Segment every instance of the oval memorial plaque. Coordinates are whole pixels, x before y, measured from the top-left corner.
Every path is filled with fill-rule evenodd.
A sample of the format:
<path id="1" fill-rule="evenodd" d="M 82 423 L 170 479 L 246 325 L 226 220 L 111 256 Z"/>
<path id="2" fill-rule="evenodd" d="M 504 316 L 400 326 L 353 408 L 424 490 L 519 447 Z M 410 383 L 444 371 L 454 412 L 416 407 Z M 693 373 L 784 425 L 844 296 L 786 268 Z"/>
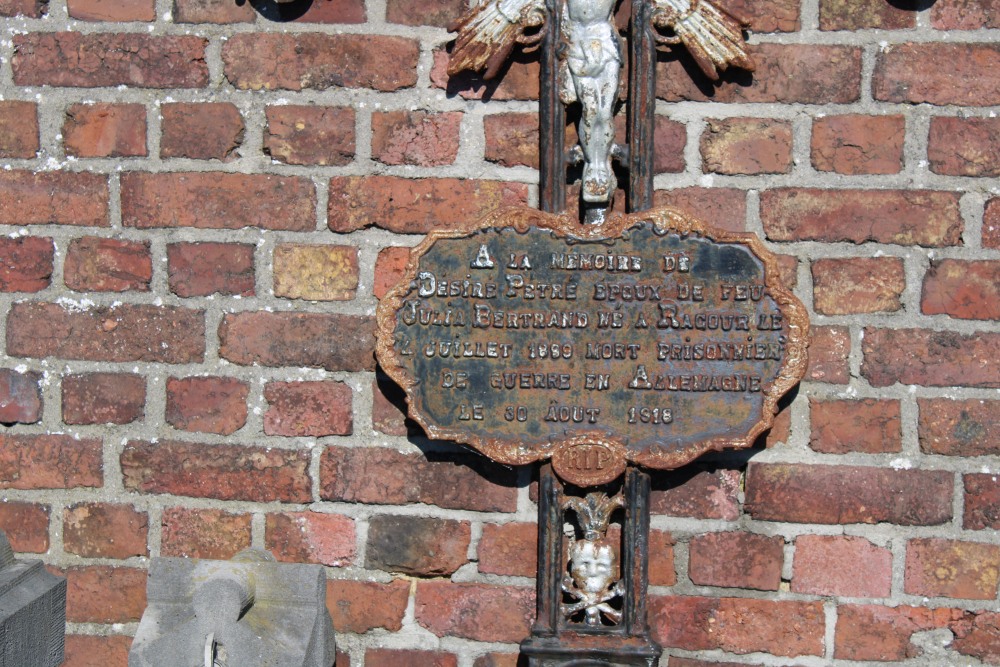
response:
<path id="1" fill-rule="evenodd" d="M 805 372 L 808 322 L 804 306 L 780 284 L 776 262 L 756 236 L 713 230 L 671 208 L 612 218 L 601 226 L 583 227 L 566 217 L 521 208 L 499 211 L 469 229 L 433 232 L 413 251 L 404 277 L 378 305 L 378 360 L 386 372 L 407 392 L 410 416 L 432 437 L 469 444 L 496 461 L 518 465 L 552 457 L 555 471 L 567 481 L 584 487 L 611 481 L 623 471 L 628 461 L 658 469 L 678 468 L 709 450 L 748 447 L 772 422 L 778 400 Z"/>

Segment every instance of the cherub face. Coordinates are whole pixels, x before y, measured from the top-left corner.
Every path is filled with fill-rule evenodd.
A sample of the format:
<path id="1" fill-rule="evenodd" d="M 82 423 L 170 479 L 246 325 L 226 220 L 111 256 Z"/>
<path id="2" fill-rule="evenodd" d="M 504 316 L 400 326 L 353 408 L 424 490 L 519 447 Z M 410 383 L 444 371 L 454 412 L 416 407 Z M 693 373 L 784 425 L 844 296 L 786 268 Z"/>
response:
<path id="1" fill-rule="evenodd" d="M 610 545 L 584 540 L 575 543 L 571 555 L 571 573 L 575 584 L 580 590 L 594 594 L 603 592 L 611 583 L 615 568 L 615 557 L 614 552 Z"/>

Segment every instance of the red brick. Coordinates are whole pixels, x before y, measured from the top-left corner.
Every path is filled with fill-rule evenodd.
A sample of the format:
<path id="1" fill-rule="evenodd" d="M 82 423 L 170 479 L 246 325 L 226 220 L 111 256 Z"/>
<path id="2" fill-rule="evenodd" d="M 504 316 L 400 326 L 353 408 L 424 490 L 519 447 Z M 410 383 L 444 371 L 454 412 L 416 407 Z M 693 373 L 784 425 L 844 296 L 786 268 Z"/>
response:
<path id="1" fill-rule="evenodd" d="M 41 391 L 41 374 L 36 372 L 21 373 L 10 369 L 0 369 L 0 424 L 7 425 L 18 423 L 29 424 L 39 422 L 42 416 L 43 405 Z"/>
<path id="2" fill-rule="evenodd" d="M 750 663 L 724 662 L 706 661 L 676 657 L 670 657 L 669 667 L 750 667 Z"/>
<path id="3" fill-rule="evenodd" d="M 735 189 L 690 187 L 674 190 L 659 190 L 654 192 L 654 206 L 671 206 L 687 211 L 697 211 L 697 218 L 711 226 L 730 231 L 746 231 L 746 191 Z"/>
<path id="4" fill-rule="evenodd" d="M 161 106 L 162 130 L 160 158 L 182 158 L 229 161 L 238 157 L 237 151 L 243 143 L 245 126 L 240 112 L 233 103 L 166 103 Z"/>
<path id="5" fill-rule="evenodd" d="M 11 225 L 52 224 L 104 227 L 109 227 L 108 210 L 109 191 L 106 175 L 83 172 L 63 172 L 59 171 L 35 173 L 24 171 L 1 171 L 0 176 L 0 200 L 5 204 L 0 209 L 0 224 Z"/>
<path id="6" fill-rule="evenodd" d="M 15 84 L 25 86 L 42 85 L 88 87 L 128 86 L 151 88 L 201 88 L 208 84 L 208 69 L 205 50 L 208 40 L 196 36 L 154 35 L 135 33 L 34 32 L 14 36 L 14 55 L 12 61 Z"/>
<path id="7" fill-rule="evenodd" d="M 535 523 L 526 523 L 512 522 L 504 524 L 484 524 L 478 547 L 478 563 L 479 571 L 486 574 L 533 577 L 537 574 L 537 538 L 538 528 Z"/>
<path id="8" fill-rule="evenodd" d="M 417 623 L 426 628 L 439 637 L 457 637 L 487 642 L 518 642 L 528 636 L 535 611 L 534 588 L 477 584 L 457 584 L 446 581 L 432 581 L 417 583 L 415 613 Z"/>
<path id="9" fill-rule="evenodd" d="M 851 452 L 876 453 L 902 452 L 902 432 L 899 400 L 862 399 L 858 400 L 821 400 L 810 397 L 811 433 L 809 445 L 814 451 L 832 454 L 846 454 Z"/>
<path id="10" fill-rule="evenodd" d="M 49 522 L 50 510 L 48 506 L 33 503 L 5 500 L 0 505 L 0 529 L 7 537 L 13 550 L 17 552 L 44 553 L 49 550 Z"/>
<path id="11" fill-rule="evenodd" d="M 920 398 L 917 402 L 919 410 L 918 432 L 921 450 L 925 453 L 968 457 L 1000 454 L 1000 401 L 969 399 L 970 400 L 926 399 Z"/>
<path id="12" fill-rule="evenodd" d="M 246 33 L 232 36 L 223 46 L 222 55 L 226 79 L 238 89 L 325 90 L 332 87 L 369 88 L 384 92 L 389 92 L 414 86 L 417 79 L 418 44 L 415 40 L 383 35 L 302 33 L 298 34 Z"/>
<path id="13" fill-rule="evenodd" d="M 249 384 L 236 378 L 218 377 L 199 377 L 177 378 L 172 377 L 167 380 L 165 421 L 180 430 L 228 435 L 236 432 L 245 425 L 248 413 L 247 400 L 249 393 Z"/>
<path id="14" fill-rule="evenodd" d="M 898 7 L 888 3 L 872 3 L 855 0 L 819 0 L 819 29 L 824 31 L 847 30 L 853 31 L 867 29 L 898 30 L 912 28 L 916 26 L 916 13 L 910 9 Z"/>
<path id="15" fill-rule="evenodd" d="M 519 654 L 512 653 L 491 652 L 480 656 L 473 662 L 473 667 L 519 667 Z"/>
<path id="16" fill-rule="evenodd" d="M 221 24 L 254 22 L 256 14 L 253 7 L 250 3 L 238 3 L 218 2 L 218 0 L 174 0 L 172 13 L 175 23 L 212 23 Z"/>
<path id="17" fill-rule="evenodd" d="M 229 560 L 240 551 L 251 546 L 251 516 L 247 514 L 236 514 L 214 509 L 195 509 L 183 507 L 168 507 L 163 510 L 161 521 L 161 538 L 160 555 L 190 558 L 199 558 L 217 560 Z"/>
<path id="18" fill-rule="evenodd" d="M 381 570 L 415 576 L 448 576 L 468 562 L 467 553 L 471 537 L 471 528 L 468 522 L 423 517 L 378 515 L 369 520 L 365 567 L 369 569 Z"/>
<path id="19" fill-rule="evenodd" d="M 535 169 L 539 169 L 539 134 L 538 115 L 534 113 L 501 113 L 484 116 L 483 120 L 485 143 L 484 155 L 486 160 L 506 167 L 527 166 Z"/>
<path id="20" fill-rule="evenodd" d="M 788 173 L 791 167 L 792 131 L 789 121 L 755 118 L 728 118 L 724 119 L 709 119 L 701 138 L 700 149 L 703 161 L 703 171 L 724 174 L 745 174 Z"/>
<path id="21" fill-rule="evenodd" d="M 126 424 L 143 419 L 146 396 L 146 381 L 142 376 L 122 373 L 89 373 L 85 374 L 65 376 L 62 381 L 62 417 L 65 424 Z"/>
<path id="22" fill-rule="evenodd" d="M 101 503 L 80 503 L 65 508 L 63 514 L 63 538 L 65 551 L 85 557 L 125 559 L 134 556 L 148 556 L 147 540 L 148 526 L 148 515 L 130 506 Z"/>
<path id="23" fill-rule="evenodd" d="M 898 661 L 921 655 L 920 649 L 910 641 L 914 633 L 941 628 L 958 628 L 965 624 L 965 617 L 970 614 L 956 609 L 915 607 L 907 606 L 887 607 L 875 605 L 839 605 L 836 627 L 834 656 L 839 659 L 853 660 Z"/>
<path id="24" fill-rule="evenodd" d="M 866 328 L 863 342 L 864 358 L 861 369 L 862 374 L 874 388 L 889 386 L 895 383 L 940 386 L 1000 387 L 1000 367 L 996 363 L 996 350 L 1000 342 L 1000 334 L 982 333 L 968 335 L 919 329 L 878 329 Z M 913 359 L 920 359 L 922 363 L 914 364 Z"/>
<path id="25" fill-rule="evenodd" d="M 101 487 L 103 482 L 102 442 L 98 439 L 79 439 L 63 435 L 16 435 L 0 434 L 0 488 L 27 489 L 66 489 L 84 487 Z"/>
<path id="26" fill-rule="evenodd" d="M 657 474 L 650 500 L 650 511 L 655 514 L 706 519 L 719 519 L 731 521 L 739 517 L 739 496 L 741 475 L 738 470 L 724 469 L 710 470 L 700 469 L 695 466 L 690 466 L 682 470 L 665 472 Z"/>
<path id="27" fill-rule="evenodd" d="M 340 166 L 351 163 L 355 156 L 355 111 L 349 107 L 336 107 L 287 105 L 283 106 L 268 106 L 266 110 L 267 123 L 264 139 L 263 151 L 274 159 L 287 164 L 303 165 Z"/>
<path id="28" fill-rule="evenodd" d="M 837 326 L 812 326 L 810 330 L 810 338 L 808 354 L 808 361 L 807 380 L 837 384 L 847 384 L 850 380 L 849 357 L 851 349 L 850 331 L 845 327 Z"/>
<path id="29" fill-rule="evenodd" d="M 372 426 L 375 430 L 388 435 L 403 436 L 408 435 L 410 430 L 406 415 L 405 394 L 402 389 L 382 373 L 377 373 L 376 378 L 372 383 L 373 400 L 372 405 Z"/>
<path id="30" fill-rule="evenodd" d="M 459 143 L 459 132 L 462 116 L 461 112 L 391 111 L 374 113 L 372 117 L 372 158 L 383 163 L 392 165 L 441 166 L 453 163 L 457 155 Z"/>
<path id="31" fill-rule="evenodd" d="M 155 0 L 67 0 L 67 5 L 69 16 L 74 19 L 86 21 L 107 21 L 111 22 L 154 21 L 156 17 L 155 12 Z"/>
<path id="32" fill-rule="evenodd" d="M 205 345 L 203 312 L 168 306 L 126 305 L 115 307 L 94 307 L 87 310 L 78 310 L 57 304 L 23 302 L 12 305 L 7 322 L 7 351 L 11 356 L 34 357 L 54 356 L 59 358 L 101 361 L 144 361 L 170 363 L 196 362 L 203 360 Z"/>
<path id="33" fill-rule="evenodd" d="M 352 391 L 349 385 L 332 381 L 314 381 L 310 382 L 268 382 L 264 388 L 264 397 L 269 406 L 264 415 L 264 434 L 293 437 L 302 436 L 322 437 L 332 435 L 350 435 L 353 431 Z"/>
<path id="34" fill-rule="evenodd" d="M 891 45 L 883 49 L 878 56 L 872 82 L 872 94 L 877 101 L 901 103 L 928 103 L 934 105 L 987 106 L 1000 104 L 1000 44 L 923 43 L 905 43 Z"/>
<path id="35" fill-rule="evenodd" d="M 944 246 L 960 244 L 963 228 L 958 193 L 920 190 L 825 190 L 801 188 L 780 188 L 761 192 L 761 214 L 763 226 L 768 239 L 774 241 L 809 241 L 862 243 L 870 241 L 905 245 Z"/>
<path id="36" fill-rule="evenodd" d="M 279 244 L 274 248 L 273 259 L 274 293 L 277 297 L 318 301 L 346 301 L 354 299 L 359 282 L 358 248 L 354 246 L 336 245 Z"/>
<path id="37" fill-rule="evenodd" d="M 905 117 L 901 115 L 875 116 L 849 114 L 814 119 L 811 143 L 812 166 L 817 170 L 851 175 L 874 174 L 898 174 L 902 167 L 905 126 Z"/>
<path id="38" fill-rule="evenodd" d="M 299 23 L 305 23 L 309 22 L 320 23 L 353 24 L 363 23 L 367 20 L 364 0 L 325 0 L 321 2 L 314 2 L 303 9 L 299 9 L 292 5 L 277 7 L 278 13 L 284 20 L 293 20 Z"/>
<path id="39" fill-rule="evenodd" d="M 37 105 L 33 102 L 8 100 L 0 102 L 0 158 L 34 158 L 39 150 L 39 129 L 37 111 Z"/>
<path id="40" fill-rule="evenodd" d="M 139 621 L 146 606 L 146 569 L 97 565 L 66 568 L 61 574 L 67 578 L 67 598 L 66 617 L 68 622 L 91 623 L 123 623 Z"/>
<path id="41" fill-rule="evenodd" d="M 343 515 L 313 512 L 288 512 L 284 513 L 270 513 L 266 515 L 265 545 L 279 561 L 316 563 L 338 567 L 350 565 L 356 554 L 356 533 L 354 520 Z"/>
<path id="42" fill-rule="evenodd" d="M 944 471 L 902 470 L 868 467 L 792 464 L 751 464 L 747 472 L 745 510 L 757 520 L 828 524 L 879 523 L 883 522 L 901 525 L 940 525 L 952 518 L 953 474 Z"/>
<path id="43" fill-rule="evenodd" d="M 380 250 L 375 263 L 373 290 L 374 296 L 378 299 L 382 299 L 394 285 L 402 279 L 405 268 L 410 256 L 411 249 L 407 247 L 387 247 Z"/>
<path id="44" fill-rule="evenodd" d="M 158 443 L 130 441 L 123 450 L 120 460 L 125 489 L 145 493 L 159 493 L 226 500 L 242 500 L 254 502 L 309 502 L 311 498 L 311 484 L 308 471 L 310 456 L 308 451 L 301 451 L 238 445 L 209 445 L 161 439 Z M 185 461 L 185 466 L 178 466 L 177 461 Z"/>
<path id="45" fill-rule="evenodd" d="M 48 0 L 0 0 L 0 16 L 24 16 L 34 18 L 40 18 L 47 12 L 48 4 Z"/>
<path id="46" fill-rule="evenodd" d="M 783 561 L 784 538 L 777 536 L 768 536 L 742 532 L 723 532 L 698 535 L 691 538 L 689 550 L 689 575 L 692 582 L 697 585 L 743 588 L 776 591 L 780 586 Z"/>
<path id="47" fill-rule="evenodd" d="M 952 626 L 956 637 L 950 646 L 962 654 L 970 655 L 981 660 L 986 664 L 995 664 L 1000 663 L 1000 614 L 989 611 L 965 613 L 964 623 L 959 623 Z"/>
<path id="48" fill-rule="evenodd" d="M 669 102 L 688 100 L 733 103 L 764 103 L 775 102 L 813 104 L 850 103 L 859 99 L 861 79 L 861 49 L 856 47 L 833 45 L 766 43 L 752 46 L 750 50 L 756 64 L 752 78 L 736 69 L 725 72 L 722 85 L 706 86 L 707 78 L 702 74 L 691 75 L 686 67 L 693 65 L 685 54 L 681 59 L 658 63 L 656 96 Z"/>
<path id="49" fill-rule="evenodd" d="M 326 605 L 331 615 L 335 628 L 340 632 L 363 634 L 375 628 L 383 628 L 391 632 L 397 631 L 401 628 L 409 597 L 410 582 L 403 579 L 394 579 L 388 583 L 339 579 L 329 579 L 326 585 Z"/>
<path id="50" fill-rule="evenodd" d="M 65 640 L 63 667 L 127 667 L 129 650 L 133 637 L 117 635 L 110 636 L 84 635 L 66 635 Z"/>
<path id="51" fill-rule="evenodd" d="M 149 291 L 152 274 L 152 262 L 149 242 L 137 242 L 95 237 L 84 237 L 71 240 L 64 264 L 64 279 L 68 288 L 78 291 L 107 291 L 111 292 L 138 291 Z"/>
<path id="52" fill-rule="evenodd" d="M 901 307 L 900 298 L 906 286 L 905 272 L 902 258 L 893 257 L 874 258 L 834 258 L 813 260 L 812 273 L 814 285 L 814 306 L 817 313 L 827 315 L 837 315 L 882 312 L 897 312 Z"/>
<path id="53" fill-rule="evenodd" d="M 391 23 L 415 26 L 427 25 L 442 28 L 447 28 L 459 18 L 466 10 L 466 0 L 387 0 L 386 7 L 386 20 Z"/>
<path id="54" fill-rule="evenodd" d="M 995 545 L 953 540 L 928 538 L 908 540 L 907 547 L 904 587 L 906 593 L 931 597 L 941 596 L 946 597 L 985 600 L 995 600 L 1000 573 L 1000 546 Z"/>
<path id="55" fill-rule="evenodd" d="M 212 294 L 250 296 L 255 295 L 254 245 L 245 244 L 200 242 L 196 243 L 172 243 L 167 245 L 168 279 L 171 292 L 181 297 L 207 296 Z"/>
<path id="56" fill-rule="evenodd" d="M 421 234 L 437 228 L 450 227 L 476 220 L 500 206 L 526 203 L 528 194 L 525 184 L 443 178 L 428 178 L 416 180 L 391 176 L 340 176 L 331 179 L 328 212 L 328 224 L 331 232 L 346 233 L 372 225 L 400 234 Z"/>
<path id="57" fill-rule="evenodd" d="M 931 171 L 939 174 L 961 176 L 1000 176 L 1000 139 L 997 135 L 1000 131 L 1000 118 L 975 118 L 939 117 L 931 118 L 928 148 L 928 158 Z"/>
<path id="58" fill-rule="evenodd" d="M 654 639 L 663 646 L 695 651 L 717 649 L 739 654 L 766 652 L 777 656 L 822 655 L 825 622 L 822 602 L 776 601 L 763 599 L 691 597 L 655 597 L 650 600 L 650 624 Z"/>
<path id="59" fill-rule="evenodd" d="M 488 99 L 497 101 L 510 100 L 538 100 L 540 73 L 538 58 L 513 58 L 499 76 L 489 81 L 484 80 L 481 74 L 466 71 L 454 76 L 447 75 L 449 54 L 442 48 L 435 51 L 430 78 L 433 87 L 444 90 L 450 95 L 458 95 L 461 99 L 472 100 Z"/>
<path id="60" fill-rule="evenodd" d="M 456 655 L 439 651 L 434 651 L 410 649 L 394 649 L 366 648 L 365 653 L 365 667 L 457 667 L 458 663 Z"/>
<path id="61" fill-rule="evenodd" d="M 985 207 L 982 226 L 982 245 L 986 248 L 1000 248 L 1000 198 L 993 198 L 988 201 Z"/>
<path id="62" fill-rule="evenodd" d="M 67 109 L 62 131 L 66 154 L 78 157 L 129 157 L 146 155 L 146 110 L 142 104 L 102 104 L 74 104 Z"/>
<path id="63" fill-rule="evenodd" d="M 449 509 L 463 509 L 488 512 L 514 512 L 517 504 L 516 475 L 510 468 L 491 463 L 485 457 L 432 453 L 404 454 L 389 448 L 350 448 L 330 447 L 323 453 L 320 465 L 321 498 L 325 500 L 371 504 L 400 504 L 425 503 Z M 378 485 L 371 484 L 370 479 L 379 479 Z"/>
<path id="64" fill-rule="evenodd" d="M 931 25 L 935 28 L 941 30 L 975 30 L 981 28 L 1000 28 L 1000 0 L 949 0 L 936 3 L 931 7 Z"/>
<path id="65" fill-rule="evenodd" d="M 674 538 L 670 533 L 658 530 L 651 530 L 649 536 L 649 556 L 648 577 L 650 585 L 659 586 L 674 586 L 677 582 L 676 573 L 674 563 Z"/>
<path id="66" fill-rule="evenodd" d="M 1000 485 L 997 474 L 979 474 L 963 474 L 964 498 L 963 527 L 968 530 L 1000 529 Z"/>
<path id="67" fill-rule="evenodd" d="M 926 315 L 944 314 L 957 319 L 1000 320 L 1000 261 L 966 261 L 950 259 L 933 260 L 924 278 L 920 310 Z"/>
<path id="68" fill-rule="evenodd" d="M 374 369 L 374 317 L 331 314 L 247 312 L 225 315 L 219 330 L 220 356 L 233 363 L 244 365 L 321 367 L 331 371 L 357 372 Z"/>
<path id="69" fill-rule="evenodd" d="M 793 592 L 820 595 L 855 597 L 886 597 L 890 596 L 892 573 L 892 553 L 888 548 L 878 547 L 862 537 L 844 536 L 803 535 L 796 538 L 793 573 L 791 588 Z"/>
<path id="70" fill-rule="evenodd" d="M 51 238 L 27 237 L 14 238 L 4 237 L 0 239 L 0 292 L 37 292 L 49 286 L 53 269 L 54 246 Z"/>
<path id="71" fill-rule="evenodd" d="M 800 28 L 799 3 L 795 0 L 728 0 L 725 5 L 726 9 L 748 19 L 751 28 L 754 33 L 797 32 Z"/>
<path id="72" fill-rule="evenodd" d="M 315 188 L 309 178 L 260 174 L 214 173 L 152 173 L 130 172 L 121 176 L 123 225 L 144 229 L 160 227 L 193 227 L 205 229 L 237 229 L 248 227 L 285 231 L 309 231 L 315 228 Z"/>

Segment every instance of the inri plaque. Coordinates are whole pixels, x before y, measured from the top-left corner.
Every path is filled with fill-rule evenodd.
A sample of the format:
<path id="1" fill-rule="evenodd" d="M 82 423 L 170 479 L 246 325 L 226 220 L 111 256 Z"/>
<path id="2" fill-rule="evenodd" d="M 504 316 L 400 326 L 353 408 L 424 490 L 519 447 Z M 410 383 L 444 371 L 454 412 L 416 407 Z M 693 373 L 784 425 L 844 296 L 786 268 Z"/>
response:
<path id="1" fill-rule="evenodd" d="M 383 369 L 407 392 L 410 414 L 431 437 L 462 442 L 505 464 L 523 464 L 552 457 L 554 470 L 565 480 L 583 487 L 615 480 L 629 461 L 653 468 L 672 470 L 710 450 L 747 447 L 772 423 L 778 399 L 804 375 L 808 321 L 803 305 L 780 284 L 776 261 L 755 236 L 711 229 L 670 208 L 612 218 L 601 226 L 581 226 L 570 218 L 524 208 L 497 212 L 468 230 L 435 231 L 412 251 L 405 277 L 382 301 L 378 310 L 378 356 Z"/>

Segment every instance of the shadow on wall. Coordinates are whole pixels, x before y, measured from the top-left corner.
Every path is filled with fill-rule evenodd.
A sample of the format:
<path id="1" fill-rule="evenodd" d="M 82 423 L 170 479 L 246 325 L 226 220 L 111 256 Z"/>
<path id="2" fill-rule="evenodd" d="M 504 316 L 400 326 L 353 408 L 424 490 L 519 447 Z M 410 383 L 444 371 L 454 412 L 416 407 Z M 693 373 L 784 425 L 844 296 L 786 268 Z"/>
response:
<path id="1" fill-rule="evenodd" d="M 303 16 L 313 4 L 313 0 L 236 0 L 237 4 L 242 5 L 247 2 L 263 17 L 269 20 L 280 22 L 293 21 Z"/>
<path id="2" fill-rule="evenodd" d="M 887 3 L 898 9 L 908 11 L 922 11 L 928 9 L 934 5 L 937 0 L 886 0 Z"/>

